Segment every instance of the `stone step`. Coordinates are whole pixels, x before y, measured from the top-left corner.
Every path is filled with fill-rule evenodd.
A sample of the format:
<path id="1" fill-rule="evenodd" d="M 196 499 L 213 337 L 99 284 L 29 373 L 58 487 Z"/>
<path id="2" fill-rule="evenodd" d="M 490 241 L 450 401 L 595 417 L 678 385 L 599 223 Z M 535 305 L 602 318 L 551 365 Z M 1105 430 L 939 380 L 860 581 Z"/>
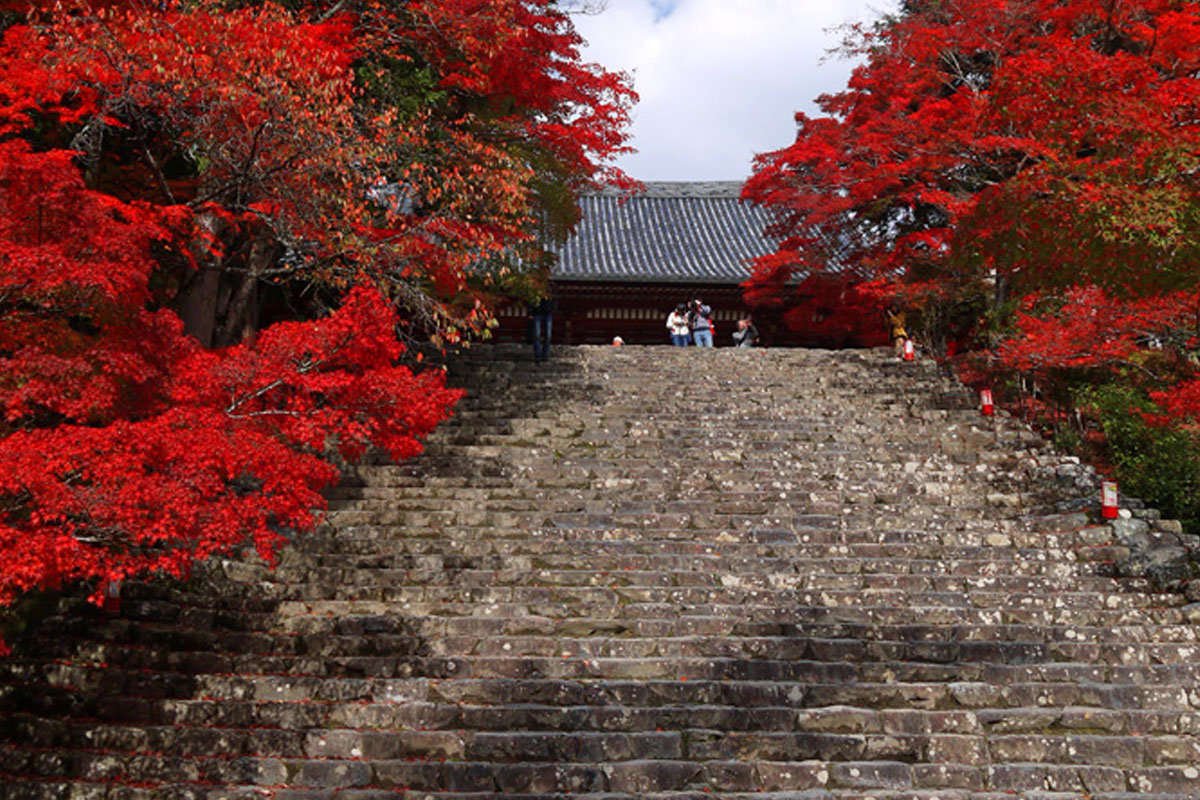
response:
<path id="1" fill-rule="evenodd" d="M 710 572 L 632 569 L 608 571 L 554 570 L 532 566 L 532 559 L 508 569 L 456 569 L 448 558 L 445 567 L 425 569 L 306 568 L 270 574 L 278 580 L 260 581 L 255 589 L 266 597 L 233 598 L 231 602 L 170 587 L 143 589 L 127 584 L 122 593 L 125 603 L 166 602 L 188 610 L 231 608 L 276 610 L 280 600 L 305 600 L 305 588 L 328 587 L 328 600 L 369 600 L 374 592 L 376 600 L 430 602 L 455 597 L 480 602 L 521 602 L 548 596 L 578 599 L 615 593 L 622 599 L 654 600 L 723 597 L 739 598 L 751 593 L 758 597 L 797 604 L 808 593 L 827 590 L 872 592 L 901 591 L 912 597 L 958 596 L 964 604 L 998 595 L 1015 598 L 1041 592 L 1093 597 L 1118 596 L 1111 607 L 1156 605 L 1124 597 L 1131 589 L 1106 577 L 1084 574 L 1044 575 L 1000 574 L 981 578 L 978 571 L 964 567 L 960 574 L 929 572 L 930 563 L 901 561 L 875 563 L 849 559 L 829 561 L 797 560 L 792 563 L 796 571 L 739 572 L 713 564 Z M 1159 594 L 1158 607 L 1169 607 L 1179 602 L 1177 595 Z M 76 602 L 63 608 L 64 613 L 75 614 Z M 473 562 L 485 566 L 491 556 Z M 1148 584 L 1138 583 L 1147 592 Z"/>
<path id="2" fill-rule="evenodd" d="M 677 759 L 642 759 L 605 762 L 538 761 L 505 763 L 461 761 L 422 762 L 405 759 L 182 758 L 150 755 L 137 756 L 141 769 L 158 777 L 154 786 L 122 786 L 121 798 L 161 798 L 163 789 L 178 798 L 236 798 L 261 796 L 261 787 L 286 784 L 284 798 L 410 798 L 418 796 L 436 798 L 541 797 L 565 794 L 586 798 L 700 798 L 719 791 L 723 797 L 833 798 L 931 800 L 935 797 L 1003 798 L 1019 793 L 1022 797 L 1055 800 L 1084 797 L 1114 800 L 1191 798 L 1195 767 L 1159 767 L 1029 762 L 984 767 L 958 763 L 918 764 L 903 760 L 903 747 L 895 747 L 901 756 L 840 761 L 771 759 L 779 745 L 736 741 L 707 748 L 732 755 L 701 761 Z M 76 782 L 54 781 L 64 765 L 42 758 L 23 765 L 35 778 L 35 794 L 8 792 L 0 797 L 104 797 L 119 785 L 125 760 L 108 754 L 79 753 L 70 766 L 90 779 Z M 1123 754 L 1116 748 L 1093 748 L 1101 758 L 1119 762 Z M 748 760 L 740 754 L 757 747 L 765 757 Z M 221 785 L 250 784 L 246 790 L 212 790 Z M 1079 745 L 1086 749 L 1091 744 L 1079 736 Z"/>
<path id="3" fill-rule="evenodd" d="M 1038 641 L 1062 641 L 1064 646 L 1098 641 L 1116 646 L 1176 646 L 1186 659 L 1188 647 L 1196 644 L 1197 634 L 1180 607 L 1171 616 L 1158 608 L 1027 607 L 1015 602 L 1012 606 L 814 605 L 749 601 L 741 604 L 640 603 L 621 599 L 620 589 L 605 603 L 547 601 L 509 605 L 487 599 L 479 603 L 388 601 L 314 601 L 284 604 L 285 613 L 235 616 L 219 621 L 222 630 L 199 633 L 171 628 L 172 617 L 166 608 L 117 622 L 64 618 L 45 621 L 46 632 L 55 631 L 66 642 L 94 640 L 135 645 L 155 638 L 175 650 L 222 650 L 236 654 L 255 646 L 285 647 L 317 638 L 368 633 L 376 643 L 406 637 L 431 638 L 528 635 L 654 637 L 782 637 L 792 640 L 838 632 L 864 640 L 887 639 L 898 631 L 909 636 L 929 625 L 937 626 L 942 640 L 1004 641 L 1017 632 L 1044 629 Z"/>
<path id="4" fill-rule="evenodd" d="M 1040 706 L 938 710 L 836 706 L 745 706 L 701 704 L 617 705 L 549 705 L 542 703 L 495 705 L 420 701 L 343 703 L 310 701 L 164 700 L 113 697 L 96 707 L 97 718 L 116 731 L 118 725 L 132 723 L 164 732 L 180 728 L 241 733 L 246 729 L 290 732 L 298 736 L 309 729 L 371 731 L 548 731 L 649 732 L 665 730 L 799 731 L 841 734 L 938 735 L 1116 735 L 1142 737 L 1166 735 L 1155 744 L 1146 739 L 1155 764 L 1195 763 L 1195 745 L 1200 734 L 1200 725 L 1191 711 L 1145 711 L 1084 707 L 1047 708 Z M 49 736 L 86 736 L 94 722 L 48 723 L 16 712 L 9 717 L 31 741 L 45 747 Z"/>
<path id="5" fill-rule="evenodd" d="M 785 705 L 807 707 L 843 706 L 935 710 L 1086 706 L 1102 709 L 1142 709 L 1186 715 L 1193 710 L 1195 671 L 1178 665 L 1028 664 L 981 664 L 809 662 L 718 662 L 715 669 L 692 661 L 675 665 L 679 670 L 692 668 L 692 674 L 661 678 L 654 675 L 626 674 L 637 662 L 613 660 L 599 662 L 607 678 L 537 674 L 535 667 L 549 667 L 549 658 L 521 668 L 518 660 L 484 660 L 513 674 L 461 676 L 464 672 L 487 673 L 478 663 L 440 672 L 427 669 L 428 662 L 417 660 L 399 664 L 358 659 L 344 662 L 356 670 L 328 670 L 314 675 L 238 674 L 123 673 L 98 667 L 60 666 L 45 682 L 25 681 L 20 694 L 3 696 L 5 712 L 47 715 L 75 713 L 83 717 L 128 719 L 164 703 L 195 698 L 218 701 L 294 702 L 348 704 L 377 703 L 462 703 L 499 706 L 530 703 L 569 705 L 725 705 L 744 708 Z M 434 662 L 443 668 L 452 661 Z"/>
<path id="6" fill-rule="evenodd" d="M 934 628 L 874 631 L 858 636 L 854 626 L 823 626 L 788 637 L 721 635 L 639 637 L 614 625 L 607 635 L 574 639 L 569 626 L 558 626 L 557 635 L 428 637 L 413 635 L 341 636 L 331 633 L 294 636 L 262 634 L 254 642 L 264 650 L 243 654 L 115 645 L 93 645 L 90 655 L 80 658 L 77 642 L 65 642 L 45 655 L 65 654 L 56 671 L 103 664 L 105 669 L 175 671 L 186 674 L 320 674 L 323 669 L 338 675 L 345 664 L 366 669 L 378 659 L 392 659 L 436 673 L 448 671 L 458 658 L 478 657 L 496 669 L 516 669 L 496 659 L 526 659 L 525 668 L 538 672 L 564 669 L 560 660 L 584 659 L 584 668 L 611 663 L 650 670 L 662 668 L 655 662 L 672 658 L 685 665 L 688 659 L 743 659 L 753 662 L 757 669 L 772 669 L 772 663 L 793 661 L 887 663 L 899 674 L 915 664 L 951 664 L 965 668 L 979 664 L 1090 663 L 1121 666 L 1142 665 L 1170 666 L 1174 680 L 1200 679 L 1200 669 L 1186 662 L 1197 650 L 1194 631 L 1183 627 L 1176 635 L 1180 642 L 1145 643 L 1145 639 L 1122 638 L 1126 631 L 1109 640 L 1100 630 L 1083 632 L 1070 628 L 1050 632 L 1031 626 L 1009 626 L 980 630 L 966 626 L 952 633 Z M 7 667 L 10 676 L 26 673 L 22 662 L 15 661 Z M 588 620 L 578 627 L 605 630 L 605 621 Z"/>
<path id="7" fill-rule="evenodd" d="M 486 539 L 478 529 L 464 528 L 432 528 L 355 528 L 339 545 L 339 551 L 323 552 L 319 549 L 304 556 L 287 558 L 284 563 L 296 566 L 323 564 L 328 566 L 382 568 L 443 567 L 435 558 L 447 557 L 460 561 L 445 568 L 470 568 L 460 562 L 466 550 L 495 554 L 541 556 L 543 566 L 577 570 L 580 551 L 594 554 L 608 570 L 652 566 L 645 557 L 662 557 L 653 566 L 670 568 L 670 558 L 691 557 L 718 564 L 737 556 L 753 560 L 742 563 L 749 571 L 762 557 L 795 560 L 801 563 L 808 560 L 892 558 L 924 562 L 928 572 L 936 563 L 991 562 L 996 570 L 1018 570 L 1024 562 L 1070 564 L 1086 558 L 1102 544 L 1083 547 L 1075 536 L 1043 537 L 1041 544 L 1015 547 L 1013 534 L 1000 531 L 945 534 L 945 543 L 935 531 L 922 543 L 908 532 L 892 535 L 875 533 L 875 541 L 854 541 L 856 531 L 819 524 L 815 519 L 790 526 L 711 529 L 670 529 L 665 533 L 639 531 L 636 538 L 618 528 L 566 529 L 490 528 Z M 274 572 L 268 568 L 250 566 L 244 574 L 258 580 L 269 579 Z M 684 569 L 696 568 L 695 562 L 678 561 Z M 403 529 L 403 542 L 388 546 Z M 353 561 L 358 554 L 371 557 L 370 562 Z M 422 563 L 412 560 L 423 555 L 430 559 Z"/>

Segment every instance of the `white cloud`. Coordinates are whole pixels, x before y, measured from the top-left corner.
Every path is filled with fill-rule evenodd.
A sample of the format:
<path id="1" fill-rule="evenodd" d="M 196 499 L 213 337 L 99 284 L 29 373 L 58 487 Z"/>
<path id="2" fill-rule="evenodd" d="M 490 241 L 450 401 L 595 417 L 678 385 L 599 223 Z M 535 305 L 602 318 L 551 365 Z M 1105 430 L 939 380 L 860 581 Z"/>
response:
<path id="1" fill-rule="evenodd" d="M 878 18 L 880 9 L 893 9 L 897 0 L 608 0 L 606 9 L 599 14 L 574 17 L 577 28 L 588 43 L 582 57 L 613 69 L 632 73 L 641 101 L 634 111 L 632 145 L 640 151 L 618 162 L 630 175 L 641 180 L 741 180 L 749 176 L 753 155 L 787 146 L 794 136 L 793 112 L 818 113 L 812 102 L 819 94 L 843 89 L 853 64 L 837 58 L 822 61 L 826 53 L 841 41 L 835 26 Z"/>

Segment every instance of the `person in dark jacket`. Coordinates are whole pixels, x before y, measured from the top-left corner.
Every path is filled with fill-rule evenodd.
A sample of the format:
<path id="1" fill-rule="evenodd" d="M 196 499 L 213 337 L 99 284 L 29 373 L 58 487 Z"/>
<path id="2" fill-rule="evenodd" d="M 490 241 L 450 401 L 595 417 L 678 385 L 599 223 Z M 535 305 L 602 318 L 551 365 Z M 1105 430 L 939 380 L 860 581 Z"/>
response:
<path id="1" fill-rule="evenodd" d="M 749 316 L 738 321 L 737 328 L 732 334 L 736 347 L 741 347 L 745 348 L 752 347 L 756 344 L 760 335 Z"/>
<path id="2" fill-rule="evenodd" d="M 699 347 L 713 347 L 713 332 L 712 311 L 710 306 L 704 304 L 697 297 L 691 304 L 688 313 L 688 321 L 695 345 Z"/>
<path id="3" fill-rule="evenodd" d="M 548 294 L 535 304 L 531 304 L 528 311 L 532 327 L 532 334 L 535 362 L 540 363 L 548 360 L 552 331 L 552 325 L 553 315 L 557 307 L 557 300 Z"/>

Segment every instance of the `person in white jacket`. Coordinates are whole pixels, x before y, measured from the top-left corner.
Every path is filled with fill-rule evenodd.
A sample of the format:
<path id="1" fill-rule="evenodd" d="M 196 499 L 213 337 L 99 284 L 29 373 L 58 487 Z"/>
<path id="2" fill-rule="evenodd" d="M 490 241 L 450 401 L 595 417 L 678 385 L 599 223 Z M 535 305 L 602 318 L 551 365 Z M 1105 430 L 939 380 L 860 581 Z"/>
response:
<path id="1" fill-rule="evenodd" d="M 677 346 L 687 346 L 689 338 L 690 328 L 687 316 L 687 305 L 681 302 L 667 318 L 666 325 L 673 344 Z"/>

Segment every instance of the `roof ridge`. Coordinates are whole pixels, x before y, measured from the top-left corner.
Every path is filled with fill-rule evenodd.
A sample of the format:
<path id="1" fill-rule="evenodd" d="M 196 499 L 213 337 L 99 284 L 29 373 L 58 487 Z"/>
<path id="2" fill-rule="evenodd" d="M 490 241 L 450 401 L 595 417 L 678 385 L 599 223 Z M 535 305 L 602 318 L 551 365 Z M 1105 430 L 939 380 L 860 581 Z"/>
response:
<path id="1" fill-rule="evenodd" d="M 740 198 L 744 181 L 643 181 L 644 190 L 633 194 L 611 187 L 605 187 L 598 191 L 589 194 L 603 196 L 612 196 L 627 195 L 630 199 L 683 197 Z"/>

